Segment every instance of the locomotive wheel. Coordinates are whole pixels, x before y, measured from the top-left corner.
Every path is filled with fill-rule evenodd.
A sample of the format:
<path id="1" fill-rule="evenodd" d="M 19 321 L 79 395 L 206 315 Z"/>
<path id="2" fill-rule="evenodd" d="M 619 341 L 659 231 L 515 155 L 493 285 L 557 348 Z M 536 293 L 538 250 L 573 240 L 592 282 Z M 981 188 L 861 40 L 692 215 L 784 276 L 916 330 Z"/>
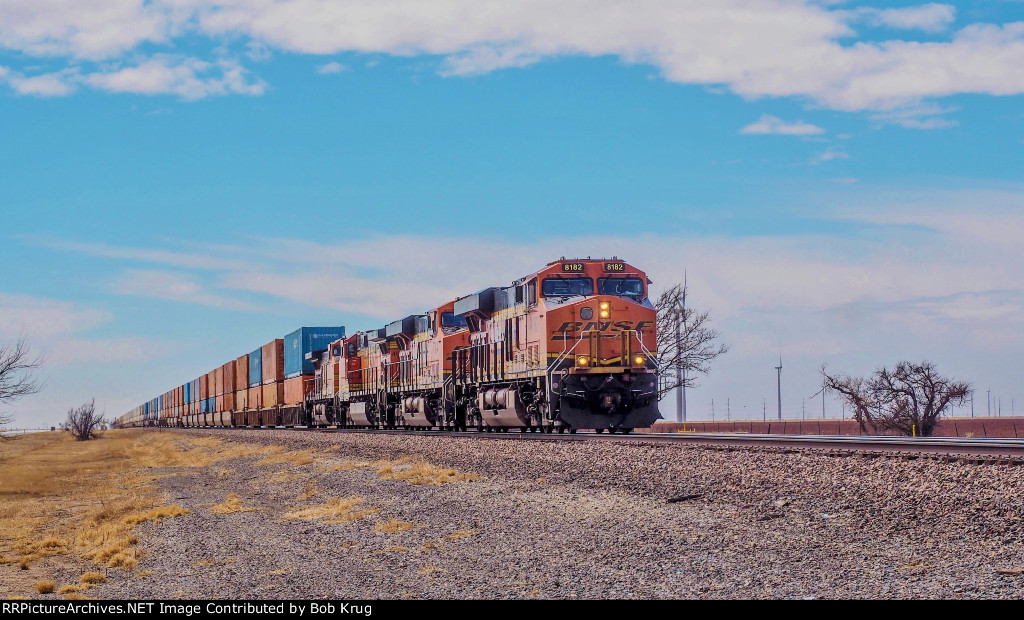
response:
<path id="1" fill-rule="evenodd" d="M 565 427 L 563 426 L 558 426 L 557 429 L 558 434 L 564 434 L 565 430 Z"/>
<path id="2" fill-rule="evenodd" d="M 576 429 L 574 428 L 570 428 L 569 433 L 572 434 L 576 434 Z"/>
<path id="3" fill-rule="evenodd" d="M 595 428 L 595 433 L 600 434 L 604 432 L 604 429 L 600 428 L 596 429 Z"/>
<path id="4" fill-rule="evenodd" d="M 630 434 L 632 433 L 634 429 L 630 428 L 623 428 L 619 431 L 624 435 Z"/>

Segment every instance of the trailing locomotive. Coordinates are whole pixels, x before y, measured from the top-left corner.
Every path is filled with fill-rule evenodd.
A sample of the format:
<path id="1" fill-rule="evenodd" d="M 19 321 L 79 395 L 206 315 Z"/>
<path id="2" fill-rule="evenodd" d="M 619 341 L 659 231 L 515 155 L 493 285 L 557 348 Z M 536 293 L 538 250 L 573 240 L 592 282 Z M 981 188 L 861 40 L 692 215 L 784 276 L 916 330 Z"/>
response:
<path id="1" fill-rule="evenodd" d="M 245 426 L 306 425 L 346 427 L 500 431 L 512 428 L 545 432 L 590 429 L 627 432 L 652 425 L 660 416 L 657 407 L 656 311 L 648 297 L 647 274 L 619 259 L 559 259 L 505 287 L 492 287 L 450 301 L 419 315 L 410 315 L 378 329 L 340 336 L 322 348 L 308 347 L 304 361 L 314 372 L 292 383 L 291 393 L 301 390 L 300 397 L 279 399 L 273 408 L 253 397 L 234 399 L 237 411 L 211 415 L 171 416 L 171 424 L 187 426 Z M 123 417 L 125 425 L 138 425 L 137 409 Z"/>

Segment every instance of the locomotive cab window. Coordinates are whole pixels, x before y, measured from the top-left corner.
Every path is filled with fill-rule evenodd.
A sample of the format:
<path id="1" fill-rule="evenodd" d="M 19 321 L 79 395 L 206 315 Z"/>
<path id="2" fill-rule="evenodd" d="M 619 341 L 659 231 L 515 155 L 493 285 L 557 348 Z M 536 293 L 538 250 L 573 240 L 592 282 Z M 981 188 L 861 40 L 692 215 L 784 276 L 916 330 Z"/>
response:
<path id="1" fill-rule="evenodd" d="M 557 297 L 588 296 L 593 294 L 593 279 L 584 277 L 550 277 L 543 280 L 542 288 L 542 295 L 548 297 Z"/>
<path id="2" fill-rule="evenodd" d="M 456 316 L 452 311 L 442 313 L 441 318 L 441 327 L 466 327 L 467 323 L 465 318 L 461 316 Z"/>
<path id="3" fill-rule="evenodd" d="M 605 295 L 612 295 L 628 297 L 644 297 L 644 285 L 642 280 L 638 278 L 617 278 L 606 277 L 602 278 L 598 278 L 598 285 L 599 293 Z"/>

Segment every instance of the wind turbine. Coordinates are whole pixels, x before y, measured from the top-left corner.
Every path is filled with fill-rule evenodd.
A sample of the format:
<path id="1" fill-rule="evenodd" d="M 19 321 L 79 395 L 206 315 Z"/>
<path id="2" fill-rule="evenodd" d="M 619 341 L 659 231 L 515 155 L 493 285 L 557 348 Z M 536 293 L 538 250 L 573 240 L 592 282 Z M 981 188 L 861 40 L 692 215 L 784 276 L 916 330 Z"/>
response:
<path id="1" fill-rule="evenodd" d="M 779 361 L 779 365 L 774 368 L 777 370 L 777 386 L 778 420 L 781 421 L 782 419 L 781 404 L 781 373 L 782 367 L 781 352 L 780 354 Z"/>

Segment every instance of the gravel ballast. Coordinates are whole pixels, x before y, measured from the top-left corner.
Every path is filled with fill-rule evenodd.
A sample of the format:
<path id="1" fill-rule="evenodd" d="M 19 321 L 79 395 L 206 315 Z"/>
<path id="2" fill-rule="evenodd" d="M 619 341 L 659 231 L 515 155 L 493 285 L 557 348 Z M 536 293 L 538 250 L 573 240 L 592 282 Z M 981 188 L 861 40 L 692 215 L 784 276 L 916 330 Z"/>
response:
<path id="1" fill-rule="evenodd" d="M 977 464 L 933 458 L 872 457 L 807 450 L 721 448 L 636 442 L 564 442 L 266 430 L 175 431 L 183 437 L 214 436 L 238 442 L 314 450 L 315 463 L 259 465 L 260 456 L 226 460 L 210 468 L 158 479 L 169 500 L 191 510 L 192 514 L 137 527 L 144 555 L 137 572 L 109 571 L 110 581 L 89 594 L 105 598 L 344 599 L 397 598 L 1020 598 L 1024 593 L 1024 549 L 1020 525 L 1024 510 L 1024 468 L 1007 464 Z M 337 468 L 347 462 L 410 459 L 395 470 L 423 461 L 481 478 L 427 486 L 379 476 L 378 467 Z M 347 524 L 285 519 L 285 514 L 335 498 L 363 497 L 360 507 L 378 511 Z M 259 511 L 218 514 L 212 510 L 230 494 Z"/>

